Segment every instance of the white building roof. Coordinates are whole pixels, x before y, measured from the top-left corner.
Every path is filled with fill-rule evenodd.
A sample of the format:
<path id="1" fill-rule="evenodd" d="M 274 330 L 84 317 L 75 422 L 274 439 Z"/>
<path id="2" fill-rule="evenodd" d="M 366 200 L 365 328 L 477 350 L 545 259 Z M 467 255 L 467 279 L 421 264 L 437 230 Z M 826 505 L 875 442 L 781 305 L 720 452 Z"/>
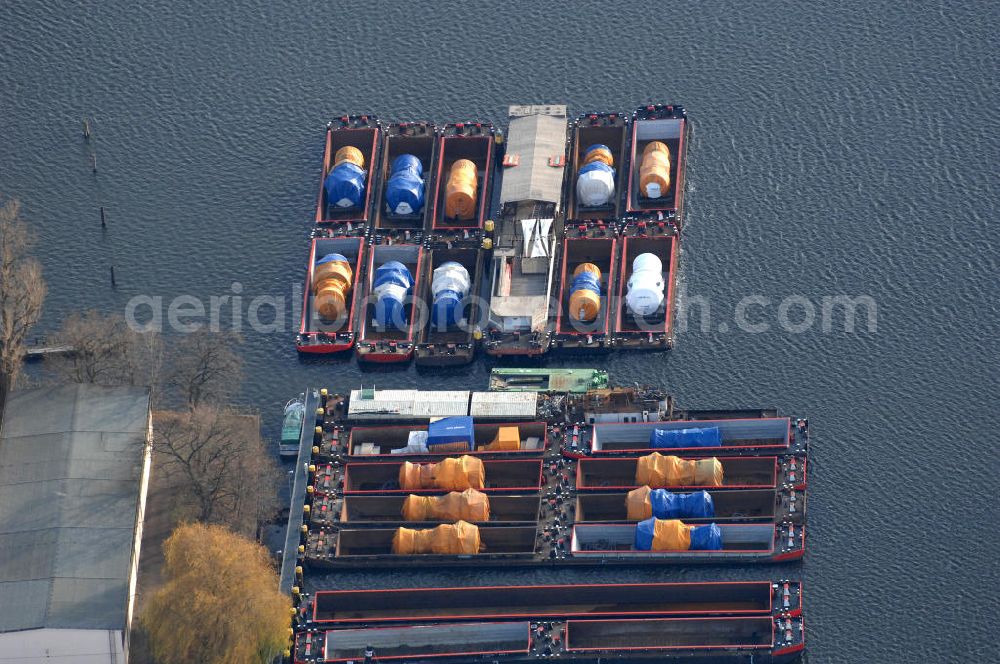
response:
<path id="1" fill-rule="evenodd" d="M 469 414 L 473 417 L 496 419 L 504 418 L 517 419 L 535 419 L 537 410 L 537 394 L 529 392 L 513 392 L 509 393 L 493 392 L 472 392 L 471 406 Z"/>

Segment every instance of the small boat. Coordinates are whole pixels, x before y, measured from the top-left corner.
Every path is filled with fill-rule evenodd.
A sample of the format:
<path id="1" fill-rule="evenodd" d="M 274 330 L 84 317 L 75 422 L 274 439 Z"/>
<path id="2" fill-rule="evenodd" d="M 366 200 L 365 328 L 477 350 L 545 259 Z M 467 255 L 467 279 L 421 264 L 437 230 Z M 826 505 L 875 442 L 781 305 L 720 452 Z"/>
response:
<path id="1" fill-rule="evenodd" d="M 426 321 L 419 330 L 415 355 L 416 364 L 424 366 L 455 366 L 470 363 L 474 357 L 477 343 L 477 333 L 481 326 L 481 317 L 479 292 L 485 251 L 472 247 L 434 247 L 426 264 L 421 300 L 424 310 L 428 315 L 423 317 Z M 440 302 L 435 294 L 435 272 L 447 263 L 458 263 L 466 272 L 469 281 L 467 290 L 463 295 L 446 290 L 440 297 L 458 296 L 454 302 Z M 454 305 L 456 313 L 452 315 L 446 308 Z M 448 288 L 445 283 L 440 288 Z"/>
<path id="2" fill-rule="evenodd" d="M 279 456 L 297 456 L 299 451 L 302 428 L 304 419 L 305 406 L 304 402 L 300 397 L 289 401 L 284 407 L 279 452 Z"/>
<path id="3" fill-rule="evenodd" d="M 624 176 L 629 170 L 629 154 L 626 149 L 627 145 L 629 118 L 622 112 L 585 113 L 576 119 L 571 128 L 571 142 L 566 183 L 566 214 L 567 226 L 577 221 L 592 220 L 616 221 L 622 217 L 623 184 L 626 180 Z M 608 165 L 612 171 L 607 182 L 610 196 L 604 201 L 594 205 L 579 197 L 578 186 L 582 168 L 590 164 L 588 151 L 596 146 L 606 148 L 609 154 L 603 159 L 612 162 Z"/>
<path id="4" fill-rule="evenodd" d="M 561 282 L 558 301 L 552 304 L 558 307 L 555 313 L 556 323 L 554 341 L 554 348 L 596 351 L 611 350 L 613 339 L 611 335 L 613 304 L 617 299 L 615 295 L 618 265 L 617 240 L 612 237 L 564 237 L 562 249 Z M 581 270 L 596 270 L 595 278 L 599 288 L 595 289 L 587 288 L 581 290 L 592 299 L 576 305 L 576 298 L 582 294 L 576 290 L 578 279 L 589 277 Z"/>
<path id="5" fill-rule="evenodd" d="M 390 123 L 384 132 L 384 142 L 380 167 L 381 174 L 372 230 L 376 245 L 388 240 L 410 244 L 419 244 L 427 228 L 433 210 L 434 176 L 436 170 L 438 142 L 436 124 L 429 122 Z M 423 207 L 415 211 L 409 198 L 395 199 L 390 182 L 393 166 L 402 167 L 397 161 L 402 155 L 411 155 L 419 161 L 419 173 L 413 173 L 422 180 Z M 411 191 L 411 196 L 418 199 L 420 195 Z"/>
<path id="6" fill-rule="evenodd" d="M 377 179 L 382 125 L 374 115 L 351 115 L 341 117 L 329 123 L 327 127 L 322 170 L 315 221 L 319 225 L 329 226 L 329 232 L 338 235 L 365 235 L 370 218 L 374 191 L 378 185 Z M 341 150 L 355 149 L 354 156 L 349 156 L 348 161 L 360 169 L 354 172 L 362 179 L 363 187 L 359 196 L 357 188 L 347 197 L 335 201 L 329 200 L 327 182 L 332 170 L 342 165 L 336 159 Z"/>
<path id="7" fill-rule="evenodd" d="M 642 224 L 628 228 L 620 244 L 622 253 L 617 281 L 617 295 L 613 317 L 615 346 L 620 349 L 643 349 L 662 350 L 672 346 L 674 333 L 672 325 L 678 242 L 677 235 L 656 234 L 646 235 L 647 224 Z M 661 269 L 652 273 L 647 271 L 640 274 L 634 268 L 637 258 L 641 261 L 652 255 L 659 261 Z M 646 284 L 641 283 L 643 275 L 649 275 Z"/>
<path id="8" fill-rule="evenodd" d="M 632 116 L 630 163 L 626 196 L 626 212 L 632 216 L 668 221 L 679 228 L 681 223 L 687 143 L 689 128 L 686 113 L 683 106 L 659 104 L 640 107 Z M 663 191 L 657 183 L 651 192 L 641 187 L 641 169 L 646 148 L 655 140 L 667 146 L 670 158 L 668 185 Z M 657 197 L 650 197 L 648 193 L 654 193 Z"/>
<path id="9" fill-rule="evenodd" d="M 606 389 L 610 383 L 607 371 L 597 369 L 493 368 L 490 375 L 489 390 L 500 392 L 551 392 L 584 393 L 590 390 Z"/>
<path id="10" fill-rule="evenodd" d="M 492 123 L 477 122 L 473 123 L 450 123 L 440 132 L 437 156 L 438 161 L 434 178 L 434 205 L 429 233 L 433 242 L 469 244 L 479 247 L 491 203 L 496 131 Z M 459 187 L 459 172 L 451 172 L 458 161 L 460 169 L 470 161 L 469 180 Z"/>
<path id="11" fill-rule="evenodd" d="M 358 286 L 362 279 L 366 255 L 366 246 L 362 237 L 314 238 L 311 243 L 308 266 L 303 291 L 303 302 L 300 326 L 295 345 L 300 353 L 321 354 L 342 352 L 350 349 L 355 343 L 355 326 L 361 290 Z M 316 295 L 312 290 L 317 261 L 332 254 L 339 254 L 347 259 L 352 268 L 352 286 L 344 299 L 344 308 L 335 318 L 327 319 L 320 314 Z"/>
<path id="12" fill-rule="evenodd" d="M 424 254 L 423 246 L 396 243 L 396 245 L 374 245 L 369 249 L 367 271 L 364 282 L 364 295 L 358 306 L 360 319 L 356 353 L 359 361 L 394 363 L 409 361 L 412 357 L 414 349 L 419 309 L 414 306 L 420 289 Z M 380 277 L 380 270 L 389 263 L 402 264 L 401 271 L 408 275 L 411 285 L 402 296 L 390 295 L 386 297 L 394 303 L 393 308 L 382 301 L 380 295 L 374 292 L 375 283 Z"/>

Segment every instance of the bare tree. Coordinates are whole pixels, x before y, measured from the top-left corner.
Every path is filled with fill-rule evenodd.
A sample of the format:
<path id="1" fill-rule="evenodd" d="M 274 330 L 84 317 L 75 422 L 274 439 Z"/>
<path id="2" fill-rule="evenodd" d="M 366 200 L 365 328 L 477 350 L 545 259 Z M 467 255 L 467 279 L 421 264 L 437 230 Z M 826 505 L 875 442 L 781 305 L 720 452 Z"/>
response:
<path id="1" fill-rule="evenodd" d="M 267 454 L 260 436 L 259 417 L 202 405 L 188 412 L 157 412 L 154 417 L 154 445 L 155 461 L 169 477 L 180 516 L 208 523 L 225 523 L 238 532 L 253 536 L 261 522 L 270 517 L 276 504 L 275 464 Z"/>
<path id="2" fill-rule="evenodd" d="M 0 210 L 0 416 L 2 414 L 7 395 L 15 386 L 20 370 L 25 351 L 24 341 L 30 329 L 39 320 L 46 292 L 46 288 L 40 264 L 26 253 L 33 242 L 33 237 L 20 216 L 20 203 L 12 199 L 4 202 Z"/>
<path id="3" fill-rule="evenodd" d="M 192 410 L 206 403 L 221 403 L 238 390 L 242 381 L 242 360 L 233 347 L 240 342 L 239 336 L 230 333 L 201 330 L 184 336 L 177 345 L 171 363 L 172 368 L 167 379 L 168 384 L 173 387 Z"/>
<path id="4" fill-rule="evenodd" d="M 92 383 L 104 385 L 145 385 L 151 387 L 155 396 L 162 360 L 162 345 L 159 335 L 154 332 L 139 332 L 130 328 L 121 315 L 106 315 L 90 309 L 82 314 L 74 313 L 65 319 L 59 331 L 54 335 L 59 343 L 74 348 L 73 352 L 54 358 L 52 365 L 58 375 L 65 380 L 77 383 Z"/>

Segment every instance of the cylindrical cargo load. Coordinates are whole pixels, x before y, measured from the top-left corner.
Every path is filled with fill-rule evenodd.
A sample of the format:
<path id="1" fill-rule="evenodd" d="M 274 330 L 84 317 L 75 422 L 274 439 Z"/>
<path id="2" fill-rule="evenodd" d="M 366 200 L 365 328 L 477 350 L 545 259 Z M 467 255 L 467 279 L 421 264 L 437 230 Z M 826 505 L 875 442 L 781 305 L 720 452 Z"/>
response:
<path id="1" fill-rule="evenodd" d="M 451 167 L 445 189 L 445 217 L 453 219 L 470 220 L 474 218 L 476 210 L 476 200 L 478 189 L 478 171 L 476 165 L 468 159 L 458 159 Z"/>
<path id="2" fill-rule="evenodd" d="M 408 323 L 404 308 L 412 289 L 413 283 L 413 276 L 407 267 L 399 261 L 388 261 L 377 268 L 372 283 L 372 295 L 375 299 L 375 317 L 377 325 L 387 328 L 397 327 L 401 329 Z"/>
<path id="3" fill-rule="evenodd" d="M 658 449 L 705 447 L 722 447 L 721 430 L 717 427 L 693 427 L 682 429 L 654 429 L 650 435 L 650 447 Z"/>
<path id="4" fill-rule="evenodd" d="M 471 280 L 467 269 L 459 263 L 454 261 L 449 261 L 442 264 L 433 271 L 432 280 L 432 323 L 435 327 L 443 329 L 456 323 L 464 301 L 468 294 L 471 287 Z"/>
<path id="5" fill-rule="evenodd" d="M 316 261 L 313 273 L 313 291 L 318 291 L 324 281 L 332 279 L 343 283 L 345 292 L 351 288 L 353 280 L 353 271 L 347 258 L 337 253 L 330 253 Z"/>
<path id="6" fill-rule="evenodd" d="M 626 497 L 627 519 L 631 521 L 643 520 L 653 517 L 660 519 L 710 518 L 715 516 L 714 502 L 710 494 L 705 491 L 689 493 L 673 493 L 664 489 L 652 489 L 648 486 L 643 486 L 629 492 Z"/>
<path id="7" fill-rule="evenodd" d="M 444 524 L 432 529 L 419 529 L 398 528 L 392 540 L 392 552 L 398 555 L 421 554 L 458 554 L 467 555 L 479 553 L 480 547 L 479 527 L 459 520 L 456 524 Z"/>
<path id="8" fill-rule="evenodd" d="M 579 171 L 576 184 L 577 197 L 581 205 L 590 207 L 604 206 L 610 202 L 615 192 L 615 170 L 610 166 L 598 160 L 584 165 Z"/>
<path id="9" fill-rule="evenodd" d="M 599 267 L 592 263 L 586 262 L 578 265 L 574 270 L 572 276 L 574 278 L 578 276 L 582 273 L 589 273 L 594 275 L 599 281 L 601 276 L 601 271 Z"/>
<path id="10" fill-rule="evenodd" d="M 440 521 L 453 522 L 461 520 L 472 522 L 484 522 L 489 520 L 490 516 L 489 497 L 485 494 L 471 488 L 460 492 L 453 491 L 443 496 L 422 496 L 410 494 L 404 502 L 401 512 L 404 521 Z"/>
<path id="11" fill-rule="evenodd" d="M 406 490 L 439 489 L 461 491 L 468 489 L 483 489 L 485 484 L 485 474 L 482 461 L 478 458 L 466 455 L 456 458 L 447 458 L 440 462 L 423 464 L 404 462 L 400 468 L 398 481 L 401 489 Z"/>
<path id="12" fill-rule="evenodd" d="M 647 316 L 656 313 L 664 303 L 664 288 L 665 284 L 662 275 L 662 263 L 658 257 L 651 253 L 642 253 L 633 260 L 633 272 L 627 283 L 626 304 L 628 308 L 635 316 Z"/>
<path id="13" fill-rule="evenodd" d="M 587 147 L 584 151 L 582 161 L 582 165 L 595 162 L 600 162 L 612 167 L 615 165 L 612 151 L 608 146 L 601 144 L 594 144 Z"/>
<path id="14" fill-rule="evenodd" d="M 336 151 L 334 158 L 334 167 L 344 162 L 351 163 L 361 168 L 365 167 L 365 161 L 363 153 L 356 147 L 347 145 L 342 147 Z"/>
<path id="15" fill-rule="evenodd" d="M 352 162 L 344 161 L 332 168 L 325 181 L 325 187 L 329 203 L 341 208 L 359 207 L 363 202 L 365 197 L 365 189 L 366 171 Z"/>
<path id="16" fill-rule="evenodd" d="M 637 524 L 635 532 L 634 549 L 642 551 L 702 551 L 722 549 L 721 529 L 715 523 L 702 526 L 692 526 L 675 519 L 664 520 L 651 518 Z"/>
<path id="17" fill-rule="evenodd" d="M 390 168 L 391 173 L 386 188 L 386 205 L 390 213 L 402 215 L 417 214 L 423 209 L 425 202 L 425 194 L 422 164 L 418 158 L 411 154 L 403 154 L 394 159 Z"/>
<path id="18" fill-rule="evenodd" d="M 320 287 L 315 296 L 315 305 L 316 309 L 322 318 L 328 320 L 337 320 L 346 313 L 346 308 L 347 296 L 342 282 L 329 279 L 321 283 Z"/>
<path id="19" fill-rule="evenodd" d="M 570 291 L 569 306 L 569 314 L 572 319 L 583 322 L 591 322 L 597 318 L 601 307 L 601 288 L 599 277 L 590 272 L 582 272 L 573 278 Z"/>
<path id="20" fill-rule="evenodd" d="M 654 488 L 661 487 L 703 486 L 718 487 L 723 485 L 724 474 L 721 462 L 715 457 L 694 460 L 681 458 L 671 455 L 665 455 L 655 452 L 637 459 L 635 481 L 637 485 L 647 485 Z"/>
<path id="21" fill-rule="evenodd" d="M 655 199 L 660 198 L 669 192 L 671 181 L 670 177 L 671 161 L 669 150 L 664 143 L 657 141 L 648 143 L 644 150 L 640 167 L 640 177 L 639 181 L 641 195 L 646 198 Z"/>

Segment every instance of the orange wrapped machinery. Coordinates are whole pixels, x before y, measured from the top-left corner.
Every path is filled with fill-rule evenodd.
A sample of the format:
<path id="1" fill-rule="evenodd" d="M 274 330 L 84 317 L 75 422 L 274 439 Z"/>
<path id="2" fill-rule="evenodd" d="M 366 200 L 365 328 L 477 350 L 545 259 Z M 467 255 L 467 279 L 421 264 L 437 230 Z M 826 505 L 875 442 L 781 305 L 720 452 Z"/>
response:
<path id="1" fill-rule="evenodd" d="M 600 284 L 601 274 L 600 268 L 592 263 L 586 262 L 578 265 L 573 272 L 569 302 L 569 314 L 575 321 L 588 322 L 595 320 L 600 312 L 601 304 L 601 288 Z"/>
<path id="2" fill-rule="evenodd" d="M 498 427 L 498 432 L 495 438 L 483 448 L 486 451 L 515 451 L 520 449 L 520 435 L 519 428 L 515 426 Z"/>
<path id="3" fill-rule="evenodd" d="M 413 529 L 401 527 L 397 529 L 392 541 L 392 553 L 399 555 L 424 554 L 477 554 L 480 550 L 480 536 L 478 527 L 463 521 L 459 521 L 454 524 L 444 524 L 431 529 Z"/>
<path id="4" fill-rule="evenodd" d="M 452 164 L 446 185 L 445 194 L 445 217 L 455 219 L 470 220 L 475 216 L 478 185 L 478 171 L 476 165 L 468 159 L 459 159 Z"/>
<path id="5" fill-rule="evenodd" d="M 459 492 L 452 491 L 443 496 L 429 496 L 409 495 L 404 502 L 401 512 L 404 521 L 462 521 L 481 522 L 488 521 L 490 517 L 490 506 L 488 496 L 472 488 Z"/>
<path id="6" fill-rule="evenodd" d="M 665 455 L 655 452 L 637 459 L 635 479 L 636 484 L 652 487 L 689 486 L 723 486 L 723 467 L 720 461 L 714 457 L 703 459 L 684 459 L 671 455 Z"/>
<path id="7" fill-rule="evenodd" d="M 347 295 L 351 290 L 353 282 L 353 271 L 347 258 L 340 254 L 332 253 L 323 257 L 316 262 L 313 273 L 312 286 L 315 297 L 315 306 L 322 317 L 329 320 L 335 320 L 344 314 L 346 310 Z"/>
<path id="8" fill-rule="evenodd" d="M 651 141 L 644 149 L 640 169 L 640 191 L 644 197 L 655 199 L 666 195 L 670 187 L 670 172 L 671 162 L 669 149 L 667 145 L 659 141 Z"/>
<path id="9" fill-rule="evenodd" d="M 360 168 L 364 168 L 365 162 L 363 153 L 356 147 L 345 145 L 336 151 L 334 158 L 334 167 L 344 162 L 352 163 Z"/>
<path id="10" fill-rule="evenodd" d="M 447 458 L 440 462 L 423 464 L 404 462 L 399 470 L 399 485 L 402 490 L 438 489 L 460 491 L 467 489 L 483 489 L 485 482 L 484 466 L 481 459 L 468 455 L 455 458 Z"/>

